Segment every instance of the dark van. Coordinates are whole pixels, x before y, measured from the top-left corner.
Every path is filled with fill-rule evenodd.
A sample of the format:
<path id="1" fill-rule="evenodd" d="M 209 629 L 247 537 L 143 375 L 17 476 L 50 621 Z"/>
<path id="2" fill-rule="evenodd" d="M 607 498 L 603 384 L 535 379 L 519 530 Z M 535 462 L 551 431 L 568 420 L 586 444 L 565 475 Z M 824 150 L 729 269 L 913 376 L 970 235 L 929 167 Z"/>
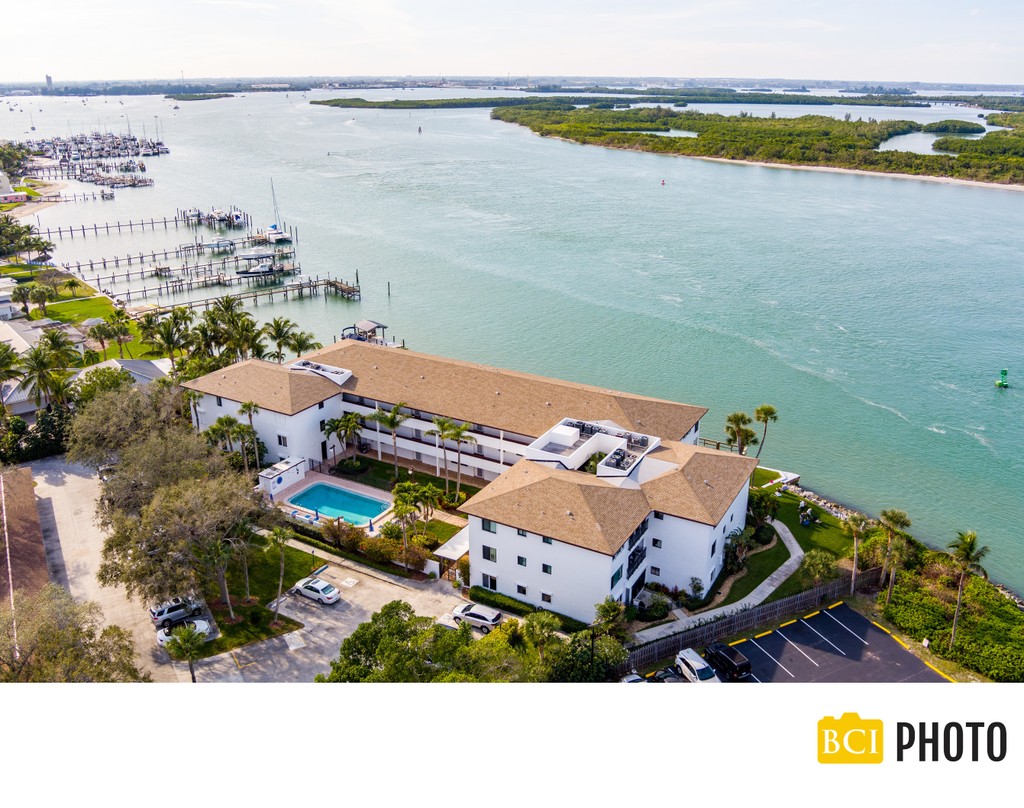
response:
<path id="1" fill-rule="evenodd" d="M 708 645 L 705 656 L 709 663 L 716 669 L 723 679 L 734 681 L 746 679 L 751 675 L 751 666 L 749 660 L 741 653 L 733 647 L 719 642 Z"/>

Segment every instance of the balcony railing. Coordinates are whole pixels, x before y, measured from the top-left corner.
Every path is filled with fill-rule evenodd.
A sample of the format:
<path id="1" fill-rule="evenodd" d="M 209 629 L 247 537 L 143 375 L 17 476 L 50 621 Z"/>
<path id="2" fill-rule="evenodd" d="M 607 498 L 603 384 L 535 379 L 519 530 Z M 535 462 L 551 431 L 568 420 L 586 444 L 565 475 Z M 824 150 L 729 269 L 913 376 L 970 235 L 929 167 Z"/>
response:
<path id="1" fill-rule="evenodd" d="M 633 574 L 646 558 L 647 548 L 646 544 L 638 547 L 631 552 L 628 559 L 627 570 L 627 578 L 631 578 Z"/>

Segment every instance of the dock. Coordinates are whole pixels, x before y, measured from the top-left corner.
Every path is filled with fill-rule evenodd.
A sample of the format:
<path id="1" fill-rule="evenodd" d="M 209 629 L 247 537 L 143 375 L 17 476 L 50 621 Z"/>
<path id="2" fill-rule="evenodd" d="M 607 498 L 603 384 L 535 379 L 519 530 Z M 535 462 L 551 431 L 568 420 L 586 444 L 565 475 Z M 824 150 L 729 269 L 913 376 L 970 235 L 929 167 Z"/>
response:
<path id="1" fill-rule="evenodd" d="M 107 277 L 99 275 L 89 278 L 85 276 L 86 269 L 91 272 L 110 267 L 118 268 L 123 264 L 129 267 L 172 259 L 185 260 L 186 264 L 179 267 L 165 267 L 165 271 L 191 272 L 198 268 L 219 266 L 224 270 L 231 261 L 237 270 L 240 261 L 247 261 L 261 260 L 233 254 L 226 255 L 218 261 L 212 259 L 206 264 L 187 265 L 187 261 L 190 257 L 204 255 L 207 251 L 214 252 L 213 248 L 205 247 L 200 243 L 191 243 L 152 252 L 83 261 L 65 262 L 60 265 L 67 271 L 73 272 L 92 285 L 106 281 L 115 282 L 120 278 L 128 282 L 133 277 L 143 278 L 156 273 L 154 267 L 142 267 L 134 272 L 128 270 L 123 273 L 113 273 Z M 293 247 L 275 249 L 274 261 L 292 257 L 296 254 Z M 234 247 L 252 246 L 258 243 L 252 236 L 231 241 Z"/>
<path id="2" fill-rule="evenodd" d="M 332 294 L 352 300 L 360 300 L 360 288 L 343 281 L 326 278 L 301 279 L 278 285 L 279 277 L 275 277 L 273 286 L 268 285 L 267 279 L 232 276 L 219 276 L 221 280 L 209 279 L 210 283 L 198 284 L 207 286 L 221 283 L 228 286 L 241 284 L 244 280 L 250 287 L 254 281 L 259 287 L 229 295 L 244 302 L 251 301 L 257 308 L 261 299 L 272 302 L 275 297 L 282 300 L 318 296 L 322 294 Z M 177 308 L 185 308 L 191 310 L 208 309 L 226 295 L 218 295 L 212 297 L 172 304 L 165 304 L 147 309 L 147 312 L 165 313 Z M 115 301 L 124 304 L 132 301 L 132 296 L 146 298 L 146 294 L 171 293 L 185 290 L 175 288 L 175 282 L 171 281 L 162 286 L 128 292 L 114 296 Z"/>
<path id="3" fill-rule="evenodd" d="M 143 231 L 147 229 L 154 230 L 161 227 L 165 230 L 172 228 L 187 227 L 193 228 L 203 223 L 196 216 L 185 211 L 176 211 L 174 216 L 135 220 L 63 226 L 37 231 L 37 235 L 47 240 L 82 237 L 89 235 L 97 236 L 101 234 L 119 233 L 125 230 L 132 232 L 136 229 Z M 233 207 L 228 210 L 237 211 L 242 215 L 246 228 L 250 230 L 251 220 L 250 215 Z"/>

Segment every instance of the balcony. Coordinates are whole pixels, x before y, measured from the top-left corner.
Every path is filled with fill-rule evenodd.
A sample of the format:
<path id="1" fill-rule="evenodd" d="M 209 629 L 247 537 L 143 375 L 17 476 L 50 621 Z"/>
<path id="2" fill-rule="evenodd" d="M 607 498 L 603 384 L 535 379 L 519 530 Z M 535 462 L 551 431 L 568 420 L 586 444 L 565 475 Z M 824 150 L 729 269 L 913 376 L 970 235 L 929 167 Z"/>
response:
<path id="1" fill-rule="evenodd" d="M 645 543 L 632 551 L 629 556 L 627 567 L 627 579 L 632 577 L 634 573 L 640 566 L 646 558 L 647 548 Z"/>

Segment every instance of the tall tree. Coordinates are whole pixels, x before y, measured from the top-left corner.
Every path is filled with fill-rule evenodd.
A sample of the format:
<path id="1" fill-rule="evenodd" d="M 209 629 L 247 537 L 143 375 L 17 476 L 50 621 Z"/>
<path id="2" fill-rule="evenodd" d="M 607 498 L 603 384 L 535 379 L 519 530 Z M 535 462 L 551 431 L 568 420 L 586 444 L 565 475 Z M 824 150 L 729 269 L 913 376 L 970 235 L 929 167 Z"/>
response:
<path id="1" fill-rule="evenodd" d="M 284 357 L 283 349 L 291 340 L 294 335 L 298 330 L 298 326 L 288 318 L 278 317 L 263 325 L 263 330 L 268 339 L 275 345 L 276 349 L 273 355 L 276 360 L 281 363 Z"/>
<path id="2" fill-rule="evenodd" d="M 405 402 L 398 402 L 389 410 L 377 409 L 367 417 L 392 432 L 393 453 L 395 480 L 398 481 L 398 461 L 397 430 L 410 416 L 402 413 L 401 409 L 406 406 Z"/>
<path id="3" fill-rule="evenodd" d="M 744 412 L 737 411 L 727 416 L 725 430 L 728 446 L 736 445 L 739 454 L 744 455 L 748 446 L 754 445 L 758 442 L 755 433 L 749 426 L 752 422 L 751 417 Z"/>
<path id="4" fill-rule="evenodd" d="M 451 438 L 457 445 L 457 479 L 456 496 L 457 500 L 461 491 L 461 483 L 462 465 L 461 460 L 463 444 L 471 446 L 477 443 L 476 439 L 472 435 L 468 434 L 471 428 L 471 424 L 463 422 L 454 424 L 451 431 Z"/>
<path id="5" fill-rule="evenodd" d="M 280 606 L 283 593 L 283 583 L 285 572 L 285 552 L 290 536 L 289 532 L 285 527 L 275 526 L 266 538 L 265 553 L 277 552 L 279 561 L 279 582 L 278 593 L 275 604 L 274 623 L 279 621 Z"/>
<path id="6" fill-rule="evenodd" d="M 43 344 L 31 348 L 20 356 L 18 368 L 26 391 L 31 394 L 37 407 L 41 406 L 43 397 L 48 399 L 55 374 L 56 367 L 53 356 Z"/>
<path id="7" fill-rule="evenodd" d="M 258 440 L 258 435 L 254 429 L 253 419 L 260 411 L 259 405 L 252 401 L 244 401 L 239 406 L 239 413 L 247 417 L 250 429 L 252 430 L 253 455 L 255 459 L 255 464 L 258 470 L 261 464 Z"/>
<path id="8" fill-rule="evenodd" d="M 759 458 L 764 446 L 766 440 L 767 430 L 769 422 L 776 422 L 778 419 L 777 409 L 773 406 L 768 404 L 763 404 L 755 409 L 755 420 L 759 423 L 763 424 L 763 432 L 756 457 Z"/>
<path id="9" fill-rule="evenodd" d="M 887 574 L 890 566 L 893 544 L 896 535 L 910 527 L 912 523 L 907 513 L 897 509 L 886 509 L 881 512 L 880 520 L 885 529 L 887 536 L 887 546 L 879 583 L 880 587 L 885 586 L 887 581 Z"/>
<path id="10" fill-rule="evenodd" d="M 957 539 L 948 545 L 954 568 L 959 576 L 957 601 L 952 628 L 950 642 L 950 649 L 954 648 L 958 622 L 962 604 L 963 594 L 966 582 L 971 575 L 978 575 L 987 579 L 988 575 L 984 567 L 979 563 L 989 554 L 989 548 L 986 544 L 979 546 L 977 535 L 973 530 L 966 532 L 958 532 Z"/>
<path id="11" fill-rule="evenodd" d="M 844 530 L 852 536 L 854 544 L 853 551 L 853 568 L 852 572 L 850 594 L 853 595 L 856 590 L 856 584 L 859 567 L 859 547 L 861 539 L 871 523 L 867 517 L 859 513 L 855 512 L 850 514 L 847 520 L 844 524 Z"/>
<path id="12" fill-rule="evenodd" d="M 435 437 L 440 445 L 443 456 L 443 463 L 445 482 L 445 496 L 447 497 L 449 493 L 449 465 L 447 459 L 447 441 L 451 439 L 456 424 L 454 420 L 444 416 L 436 415 L 431 419 L 434 424 L 434 428 L 425 432 L 425 436 Z"/>

